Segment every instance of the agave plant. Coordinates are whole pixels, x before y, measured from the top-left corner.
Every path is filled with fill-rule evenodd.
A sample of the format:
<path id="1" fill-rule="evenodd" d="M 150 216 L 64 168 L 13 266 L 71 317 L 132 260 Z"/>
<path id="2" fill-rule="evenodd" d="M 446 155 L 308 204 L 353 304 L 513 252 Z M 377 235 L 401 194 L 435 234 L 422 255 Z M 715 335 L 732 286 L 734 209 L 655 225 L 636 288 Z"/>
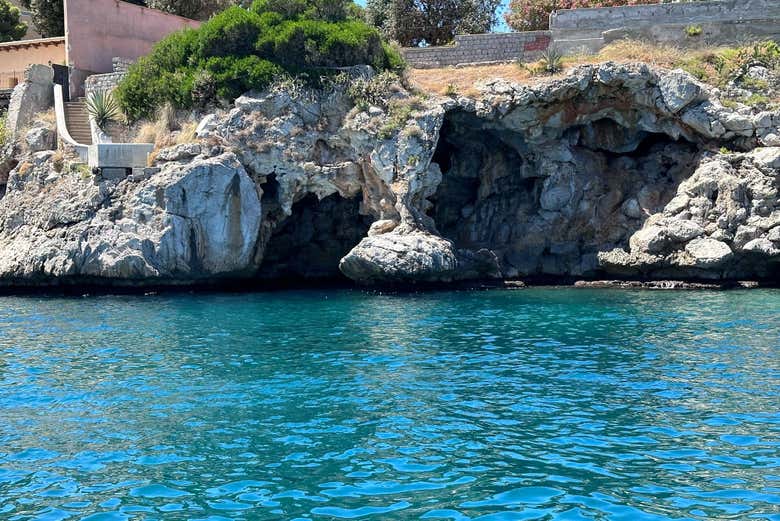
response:
<path id="1" fill-rule="evenodd" d="M 560 72 L 563 67 L 562 60 L 563 56 L 557 49 L 555 46 L 550 46 L 547 50 L 543 51 L 541 59 L 541 65 L 544 71 L 550 74 L 554 74 Z"/>
<path id="2" fill-rule="evenodd" d="M 88 113 L 100 129 L 104 130 L 107 123 L 118 120 L 121 116 L 122 112 L 118 103 L 111 92 L 106 90 L 100 90 L 90 94 L 86 101 L 86 106 Z"/>

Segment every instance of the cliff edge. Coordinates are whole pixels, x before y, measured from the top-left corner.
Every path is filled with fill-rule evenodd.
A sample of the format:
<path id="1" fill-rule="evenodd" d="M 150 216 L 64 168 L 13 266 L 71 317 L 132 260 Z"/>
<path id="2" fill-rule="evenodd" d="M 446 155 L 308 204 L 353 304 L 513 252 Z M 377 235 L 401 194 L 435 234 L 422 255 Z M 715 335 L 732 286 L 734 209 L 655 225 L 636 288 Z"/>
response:
<path id="1" fill-rule="evenodd" d="M 154 159 L 159 171 L 106 180 L 65 164 L 59 154 L 49 150 L 21 153 L 9 146 L 0 159 L 0 178 L 7 176 L 6 191 L 0 203 L 0 283 L 10 287 L 91 283 L 110 286 L 185 285 L 233 280 L 309 280 L 345 276 L 361 284 L 444 283 L 457 280 L 547 277 L 727 280 L 745 279 L 777 281 L 780 256 L 780 113 L 727 108 L 718 101 L 718 92 L 679 70 L 666 71 L 639 64 L 606 63 L 576 67 L 565 77 L 524 86 L 501 80 L 484 83 L 478 96 L 419 97 L 396 85 L 386 99 L 357 103 L 342 91 L 277 90 L 243 95 L 229 111 L 204 117 L 195 142 L 161 150 Z"/>

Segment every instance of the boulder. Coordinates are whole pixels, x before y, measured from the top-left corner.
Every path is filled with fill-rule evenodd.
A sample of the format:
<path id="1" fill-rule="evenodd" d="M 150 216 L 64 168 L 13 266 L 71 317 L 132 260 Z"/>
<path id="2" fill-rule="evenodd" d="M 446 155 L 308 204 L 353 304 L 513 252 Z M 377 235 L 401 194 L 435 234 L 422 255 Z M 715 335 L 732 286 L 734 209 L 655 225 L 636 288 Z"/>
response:
<path id="1" fill-rule="evenodd" d="M 681 69 L 676 69 L 662 76 L 658 83 L 659 88 L 664 102 L 670 111 L 676 114 L 692 103 L 700 99 L 702 92 L 702 87 L 691 75 Z"/>
<path id="2" fill-rule="evenodd" d="M 365 238 L 341 260 L 339 268 L 344 275 L 357 282 L 364 284 L 378 284 L 444 282 L 453 280 L 457 276 L 458 261 L 452 242 L 425 232 L 413 232 L 408 234 L 389 233 Z"/>
<path id="3" fill-rule="evenodd" d="M 28 131 L 25 137 L 25 141 L 27 148 L 30 152 L 37 152 L 56 149 L 56 133 L 51 129 L 44 127 L 36 127 Z"/>
<path id="4" fill-rule="evenodd" d="M 720 266 L 732 257 L 733 253 L 730 247 L 724 242 L 708 238 L 699 238 L 688 243 L 685 247 L 685 252 L 689 254 L 693 259 L 693 266 L 700 268 L 711 268 Z"/>

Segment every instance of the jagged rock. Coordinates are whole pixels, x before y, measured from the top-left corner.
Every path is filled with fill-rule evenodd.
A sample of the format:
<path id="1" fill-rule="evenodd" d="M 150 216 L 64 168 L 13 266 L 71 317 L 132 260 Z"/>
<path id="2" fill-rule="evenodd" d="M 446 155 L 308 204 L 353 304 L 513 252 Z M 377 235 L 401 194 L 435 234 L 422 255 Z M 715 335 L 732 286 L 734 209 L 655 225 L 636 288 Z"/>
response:
<path id="1" fill-rule="evenodd" d="M 756 163 L 763 167 L 775 170 L 780 169 L 780 146 L 776 147 L 756 148 L 750 155 Z"/>
<path id="2" fill-rule="evenodd" d="M 27 67 L 24 74 L 24 80 L 15 87 L 12 93 L 8 108 L 7 127 L 13 137 L 33 122 L 34 116 L 38 113 L 52 107 L 54 103 L 53 84 L 54 73 L 52 68 L 45 65 L 35 64 Z"/>
<path id="3" fill-rule="evenodd" d="M 152 281 L 182 283 L 238 274 L 251 267 L 261 219 L 261 205 L 254 185 L 233 155 L 227 155 L 185 165 L 169 164 L 155 177 L 140 183 L 121 182 L 96 184 L 74 172 L 68 172 L 54 179 L 50 192 L 61 194 L 48 205 L 42 205 L 32 213 L 30 202 L 39 199 L 48 171 L 46 160 L 13 170 L 9 183 L 9 191 L 0 205 L 0 271 L 6 284 L 48 284 L 58 280 L 97 280 L 118 284 L 142 284 Z M 112 201 L 110 208 L 104 208 L 106 201 Z"/>
<path id="4" fill-rule="evenodd" d="M 415 232 L 404 235 L 392 233 L 365 238 L 341 260 L 339 267 L 344 274 L 352 279 L 367 284 L 394 283 L 441 282 L 451 281 L 457 276 L 458 260 L 451 242 L 427 233 Z"/>
<path id="5" fill-rule="evenodd" d="M 696 267 L 715 267 L 721 265 L 733 255 L 731 248 L 724 242 L 708 238 L 701 238 L 692 241 L 685 246 L 685 251 L 692 256 Z"/>
<path id="6" fill-rule="evenodd" d="M 196 128 L 195 133 L 198 138 L 204 138 L 208 136 L 216 127 L 218 123 L 218 118 L 216 114 L 209 114 L 203 117 Z"/>
<path id="7" fill-rule="evenodd" d="M 367 284 L 424 283 L 486 278 L 518 278 L 527 276 L 598 277 L 607 273 L 654 278 L 777 278 L 780 219 L 778 200 L 779 151 L 766 147 L 745 153 L 713 154 L 721 147 L 744 151 L 779 134 L 780 114 L 728 109 L 719 103 L 713 91 L 682 72 L 657 71 L 645 65 L 610 63 L 577 67 L 564 77 L 524 86 L 505 81 L 485 82 L 478 97 L 413 99 L 400 89 L 392 94 L 395 103 L 409 105 L 404 122 L 382 102 L 360 111 L 346 95 L 330 92 L 250 92 L 239 98 L 232 110 L 203 118 L 196 134 L 203 140 L 162 150 L 156 155 L 160 172 L 102 181 L 66 164 L 59 172 L 53 152 L 0 154 L 0 171 L 9 170 L 6 194 L 0 202 L 0 282 L 7 284 L 50 284 L 64 281 L 124 284 L 186 284 L 229 277 L 257 280 L 269 278 L 335 276 L 337 267 L 350 279 Z"/>
<path id="8" fill-rule="evenodd" d="M 396 284 L 437 283 L 471 279 L 500 277 L 495 256 L 487 250 L 473 251 L 459 251 L 454 248 L 452 242 L 428 233 L 414 231 L 409 233 L 388 233 L 365 238 L 341 260 L 339 268 L 347 277 L 365 284 Z"/>
<path id="9" fill-rule="evenodd" d="M 692 103 L 698 100 L 702 93 L 702 88 L 700 84 L 694 80 L 691 75 L 680 69 L 676 69 L 663 76 L 658 83 L 664 102 L 672 113 L 677 113 Z"/>
<path id="10" fill-rule="evenodd" d="M 744 251 L 757 253 L 768 257 L 772 257 L 780 255 L 780 248 L 776 247 L 769 238 L 756 238 L 745 244 L 742 248 Z"/>
<path id="11" fill-rule="evenodd" d="M 167 162 L 188 160 L 201 154 L 202 148 L 199 143 L 187 143 L 178 145 L 160 150 L 155 158 L 159 162 Z"/>
<path id="12" fill-rule="evenodd" d="M 33 152 L 37 152 L 56 149 L 56 136 L 55 132 L 48 128 L 44 127 L 36 127 L 27 132 L 25 139 L 28 151 Z"/>
<path id="13" fill-rule="evenodd" d="M 775 272 L 778 253 L 774 238 L 780 238 L 780 231 L 773 231 L 780 221 L 780 201 L 778 197 L 780 149 L 764 148 L 745 154 L 735 154 L 725 159 L 717 156 L 705 158 L 691 177 L 679 185 L 677 194 L 661 213 L 650 217 L 643 228 L 630 237 L 628 252 L 616 251 L 598 254 L 602 267 L 614 273 L 641 273 L 652 276 L 668 273 L 695 277 L 704 276 L 718 278 L 737 278 L 772 277 Z M 665 215 L 686 216 L 686 219 L 664 218 Z"/>

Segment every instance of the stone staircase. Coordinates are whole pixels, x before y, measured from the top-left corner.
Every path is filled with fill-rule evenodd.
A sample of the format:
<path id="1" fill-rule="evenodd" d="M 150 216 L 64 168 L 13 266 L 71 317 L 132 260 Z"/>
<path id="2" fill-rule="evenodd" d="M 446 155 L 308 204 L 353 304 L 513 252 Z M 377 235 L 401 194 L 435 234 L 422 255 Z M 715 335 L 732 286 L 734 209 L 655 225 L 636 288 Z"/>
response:
<path id="1" fill-rule="evenodd" d="M 71 136 L 78 144 L 89 145 L 93 144 L 89 118 L 85 103 L 83 98 L 79 98 L 77 101 L 65 102 L 64 110 L 67 129 Z"/>

